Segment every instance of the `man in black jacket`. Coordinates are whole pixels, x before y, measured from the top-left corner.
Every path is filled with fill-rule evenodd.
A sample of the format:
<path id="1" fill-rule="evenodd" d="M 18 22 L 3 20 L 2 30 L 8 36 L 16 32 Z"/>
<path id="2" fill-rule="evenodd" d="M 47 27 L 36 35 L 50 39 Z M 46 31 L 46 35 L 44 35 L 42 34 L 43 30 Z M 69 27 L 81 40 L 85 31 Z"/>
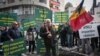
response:
<path id="1" fill-rule="evenodd" d="M 12 27 L 9 29 L 8 30 L 8 36 L 12 42 L 13 41 L 15 40 L 13 39 L 17 39 L 22 37 L 22 34 L 20 30 L 19 29 L 19 23 L 15 21 L 15 22 L 12 23 Z"/>
<path id="2" fill-rule="evenodd" d="M 51 54 L 50 50 L 52 50 L 52 56 L 56 56 L 56 52 L 55 43 L 55 39 L 54 35 L 55 37 L 54 33 L 51 22 L 49 19 L 46 19 L 43 26 L 40 28 L 40 36 L 43 38 L 46 50 L 45 56 L 51 56 Z"/>

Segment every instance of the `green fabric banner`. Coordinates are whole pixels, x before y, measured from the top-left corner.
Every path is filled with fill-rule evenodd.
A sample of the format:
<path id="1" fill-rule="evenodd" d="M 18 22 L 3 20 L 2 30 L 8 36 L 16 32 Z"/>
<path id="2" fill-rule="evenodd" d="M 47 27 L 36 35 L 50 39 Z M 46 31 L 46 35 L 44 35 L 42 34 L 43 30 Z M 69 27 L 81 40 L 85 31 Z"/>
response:
<path id="1" fill-rule="evenodd" d="M 17 19 L 17 14 L 15 13 L 0 13 L 0 26 L 11 26 L 12 22 L 16 21 Z"/>
<path id="2" fill-rule="evenodd" d="M 37 39 L 37 53 L 40 54 L 44 54 L 45 52 L 44 42 L 43 39 Z"/>
<path id="3" fill-rule="evenodd" d="M 34 16 L 36 25 L 35 26 L 39 32 L 41 26 L 43 23 L 45 19 L 51 19 L 52 21 L 52 11 L 50 9 L 43 7 L 37 7 L 35 8 L 35 12 Z"/>
<path id="4" fill-rule="evenodd" d="M 30 27 L 28 26 L 35 26 L 36 24 L 35 20 L 33 19 L 35 18 L 27 18 L 22 21 L 23 30 L 26 30 Z"/>
<path id="5" fill-rule="evenodd" d="M 54 22 L 57 23 L 64 23 L 69 21 L 68 14 L 67 12 L 55 12 L 54 15 Z"/>
<path id="6" fill-rule="evenodd" d="M 20 39 L 15 39 L 13 42 L 9 41 L 4 42 L 2 47 L 4 55 L 5 56 L 16 56 L 20 55 L 20 54 L 25 52 L 26 50 L 26 48 L 25 43 L 23 38 L 18 38 Z"/>
<path id="7" fill-rule="evenodd" d="M 48 19 L 52 19 L 52 11 L 46 8 L 40 7 L 39 8 L 35 8 L 35 17 L 36 21 L 39 21 L 43 22 L 44 20 L 48 18 Z"/>

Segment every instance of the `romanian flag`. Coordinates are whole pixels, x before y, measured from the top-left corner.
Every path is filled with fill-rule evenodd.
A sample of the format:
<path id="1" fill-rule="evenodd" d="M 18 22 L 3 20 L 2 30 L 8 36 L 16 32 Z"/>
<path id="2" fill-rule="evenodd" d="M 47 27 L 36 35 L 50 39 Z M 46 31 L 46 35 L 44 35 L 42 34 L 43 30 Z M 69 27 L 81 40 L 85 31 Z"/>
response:
<path id="1" fill-rule="evenodd" d="M 93 20 L 93 17 L 82 7 L 84 0 L 82 0 L 82 1 L 75 11 L 73 13 L 70 18 L 70 26 L 72 27 L 73 31 L 76 31 L 80 29 L 81 27 L 90 22 Z"/>

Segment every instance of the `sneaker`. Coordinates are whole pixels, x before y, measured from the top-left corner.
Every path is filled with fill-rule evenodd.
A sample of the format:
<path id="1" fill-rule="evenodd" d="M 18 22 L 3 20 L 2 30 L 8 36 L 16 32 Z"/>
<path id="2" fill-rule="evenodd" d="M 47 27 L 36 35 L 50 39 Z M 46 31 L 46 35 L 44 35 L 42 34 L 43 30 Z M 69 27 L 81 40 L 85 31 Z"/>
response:
<path id="1" fill-rule="evenodd" d="M 37 54 L 36 50 L 35 52 L 34 50 L 34 54 Z"/>
<path id="2" fill-rule="evenodd" d="M 29 52 L 30 55 L 33 53 Z"/>
<path id="3" fill-rule="evenodd" d="M 37 54 L 37 52 L 35 51 L 33 52 L 31 53 L 33 54 Z"/>
<path id="4" fill-rule="evenodd" d="M 28 56 L 24 53 L 20 54 L 23 56 Z"/>

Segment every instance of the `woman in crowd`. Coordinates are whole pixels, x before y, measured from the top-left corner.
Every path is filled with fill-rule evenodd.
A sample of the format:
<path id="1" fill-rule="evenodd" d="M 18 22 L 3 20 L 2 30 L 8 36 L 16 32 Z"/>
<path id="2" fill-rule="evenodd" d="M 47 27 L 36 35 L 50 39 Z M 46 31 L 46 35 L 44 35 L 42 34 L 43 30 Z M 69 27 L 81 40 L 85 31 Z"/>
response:
<path id="1" fill-rule="evenodd" d="M 30 54 L 34 53 L 35 45 L 35 34 L 33 33 L 37 32 L 35 30 L 32 26 L 30 26 L 27 31 L 27 38 L 29 45 L 29 54 Z M 31 48 L 32 46 L 32 50 Z"/>
<path id="2" fill-rule="evenodd" d="M 1 42 L 4 42 L 9 40 L 8 34 L 7 30 L 8 31 L 7 27 L 5 26 L 3 27 L 1 27 Z"/>

